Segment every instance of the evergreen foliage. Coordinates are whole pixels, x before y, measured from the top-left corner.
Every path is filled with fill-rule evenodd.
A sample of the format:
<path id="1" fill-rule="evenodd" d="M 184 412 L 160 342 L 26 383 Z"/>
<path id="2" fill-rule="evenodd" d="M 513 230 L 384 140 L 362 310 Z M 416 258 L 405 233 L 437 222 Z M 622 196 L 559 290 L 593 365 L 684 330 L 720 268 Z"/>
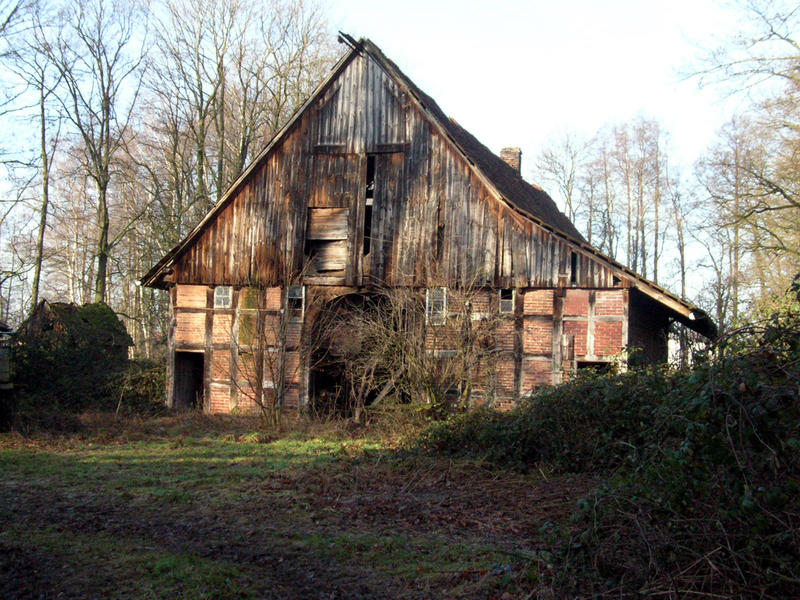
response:
<path id="1" fill-rule="evenodd" d="M 127 350 L 132 342 L 123 325 L 112 309 L 103 303 L 89 304 L 82 306 L 64 303 L 49 303 L 42 301 L 17 334 L 15 353 L 15 385 L 19 388 L 22 408 L 27 405 L 34 409 L 77 411 L 89 408 L 113 408 L 116 396 L 112 385 L 116 377 L 128 367 Z"/>

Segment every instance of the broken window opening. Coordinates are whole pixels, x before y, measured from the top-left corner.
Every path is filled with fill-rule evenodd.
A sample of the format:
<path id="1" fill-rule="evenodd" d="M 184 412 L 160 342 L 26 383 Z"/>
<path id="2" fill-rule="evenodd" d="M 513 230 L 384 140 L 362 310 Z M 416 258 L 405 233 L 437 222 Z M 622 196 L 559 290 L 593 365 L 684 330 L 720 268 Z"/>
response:
<path id="1" fill-rule="evenodd" d="M 365 198 L 369 200 L 374 199 L 375 183 L 376 161 L 376 155 L 368 155 L 367 160 L 366 192 Z"/>
<path id="2" fill-rule="evenodd" d="M 322 241 L 307 239 L 305 243 L 304 254 L 310 266 L 312 271 L 316 272 L 316 267 L 315 263 L 321 248 L 326 242 Z"/>
<path id="3" fill-rule="evenodd" d="M 369 254 L 371 249 L 371 240 L 372 218 L 373 211 L 372 200 L 368 198 L 365 208 L 363 234 L 363 253 L 365 256 Z"/>
<path id="4" fill-rule="evenodd" d="M 613 363 L 605 361 L 577 361 L 577 369 L 585 373 L 607 374 L 612 371 Z"/>
<path id="5" fill-rule="evenodd" d="M 217 286 L 214 291 L 214 308 L 230 308 L 232 304 L 232 286 Z"/>
<path id="6" fill-rule="evenodd" d="M 290 286 L 287 295 L 287 311 L 289 319 L 302 319 L 304 314 L 305 300 L 305 286 Z"/>
<path id="7" fill-rule="evenodd" d="M 371 248 L 372 218 L 375 187 L 376 155 L 367 155 L 367 167 L 365 197 L 365 204 L 363 228 L 363 255 L 369 255 Z"/>
<path id="8" fill-rule="evenodd" d="M 570 285 L 577 285 L 578 279 L 578 256 L 576 252 L 571 252 L 570 255 L 571 268 L 570 271 Z"/>
<path id="9" fill-rule="evenodd" d="M 444 287 L 436 287 L 427 290 L 426 297 L 426 318 L 429 323 L 433 325 L 444 325 L 447 314 L 447 289 Z"/>
<path id="10" fill-rule="evenodd" d="M 439 224 L 437 228 L 437 238 L 436 243 L 437 245 L 436 250 L 437 262 L 441 262 L 443 256 L 444 242 L 444 224 Z"/>
<path id="11" fill-rule="evenodd" d="M 503 289 L 499 290 L 499 307 L 500 313 L 514 313 L 514 289 L 508 288 Z"/>

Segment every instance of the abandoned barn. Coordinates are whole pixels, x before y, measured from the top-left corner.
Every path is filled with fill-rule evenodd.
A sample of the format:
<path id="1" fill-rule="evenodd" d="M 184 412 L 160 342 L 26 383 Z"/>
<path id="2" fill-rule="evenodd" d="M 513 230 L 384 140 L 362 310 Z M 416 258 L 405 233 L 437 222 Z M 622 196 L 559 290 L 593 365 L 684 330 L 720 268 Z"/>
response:
<path id="1" fill-rule="evenodd" d="M 321 377 L 303 346 L 314 333 L 314 320 L 334 301 L 380 289 L 404 288 L 425 291 L 429 328 L 444 327 L 449 316 L 448 292 L 471 286 L 480 312 L 500 315 L 492 340 L 496 350 L 491 365 L 483 365 L 470 388 L 471 400 L 506 408 L 538 386 L 557 383 L 576 369 L 623 361 L 626 348 L 636 347 L 647 361 L 667 358 L 667 329 L 676 320 L 707 336 L 714 335 L 714 325 L 700 310 L 591 248 L 546 193 L 521 178 L 519 150 L 509 147 L 498 157 L 452 120 L 370 41 L 343 37 L 349 48 L 324 81 L 190 234 L 143 277 L 142 284 L 168 290 L 171 309 L 167 379 L 168 404 L 175 406 L 197 405 L 212 413 L 253 410 L 262 394 L 277 394 L 285 407 L 300 407 L 335 383 L 330 372 Z M 269 351 L 255 363 L 245 359 L 262 342 Z M 459 343 L 454 337 L 441 336 L 439 346 Z"/>

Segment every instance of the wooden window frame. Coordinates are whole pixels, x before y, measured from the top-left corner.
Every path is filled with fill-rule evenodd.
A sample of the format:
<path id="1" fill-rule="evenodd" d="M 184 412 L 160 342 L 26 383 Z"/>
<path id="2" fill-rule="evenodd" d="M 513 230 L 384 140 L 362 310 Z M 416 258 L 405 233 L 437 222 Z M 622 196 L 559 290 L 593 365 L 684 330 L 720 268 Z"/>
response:
<path id="1" fill-rule="evenodd" d="M 286 300 L 287 317 L 292 320 L 303 320 L 305 312 L 306 288 L 304 285 L 290 285 L 287 290 L 287 302 Z M 292 301 L 300 300 L 299 313 L 295 312 L 298 307 L 292 305 Z"/>
<path id="2" fill-rule="evenodd" d="M 500 314 L 514 314 L 516 302 L 516 288 L 503 288 L 498 290 L 498 310 Z M 510 292 L 511 296 L 510 298 L 503 298 L 503 294 Z M 504 308 L 504 303 L 507 303 L 510 302 L 510 307 L 506 304 Z"/>
<path id="3" fill-rule="evenodd" d="M 233 308 L 233 287 L 231 286 L 220 285 L 214 288 L 214 296 L 213 307 L 215 308 L 228 309 Z M 225 292 L 224 296 L 221 292 Z"/>
<path id="4" fill-rule="evenodd" d="M 447 308 L 448 298 L 447 288 L 443 286 L 439 286 L 426 289 L 426 323 L 437 326 L 444 325 L 447 319 L 448 313 Z M 442 296 L 441 301 L 441 308 L 436 309 L 433 304 L 439 302 L 434 296 L 437 292 L 441 292 Z"/>

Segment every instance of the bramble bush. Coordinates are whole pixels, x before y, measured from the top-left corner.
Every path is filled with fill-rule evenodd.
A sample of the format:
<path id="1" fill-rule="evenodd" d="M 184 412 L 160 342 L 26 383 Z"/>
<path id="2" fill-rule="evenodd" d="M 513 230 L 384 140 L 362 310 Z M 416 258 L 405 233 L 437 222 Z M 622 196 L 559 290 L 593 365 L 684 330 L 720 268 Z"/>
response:
<path id="1" fill-rule="evenodd" d="M 580 472 L 602 475 L 605 481 L 578 504 L 572 523 L 563 527 L 554 539 L 553 567 L 546 582 L 539 578 L 538 584 L 557 596 L 613 598 L 653 596 L 671 598 L 696 596 L 780 598 L 800 597 L 800 320 L 795 301 L 790 308 L 742 329 L 725 340 L 724 352 L 719 350 L 693 369 L 674 372 L 656 368 L 582 379 L 540 392 L 507 414 L 477 411 L 427 429 L 418 444 L 428 451 L 479 455 L 497 463 L 527 469 L 541 465 L 560 473 Z"/>

